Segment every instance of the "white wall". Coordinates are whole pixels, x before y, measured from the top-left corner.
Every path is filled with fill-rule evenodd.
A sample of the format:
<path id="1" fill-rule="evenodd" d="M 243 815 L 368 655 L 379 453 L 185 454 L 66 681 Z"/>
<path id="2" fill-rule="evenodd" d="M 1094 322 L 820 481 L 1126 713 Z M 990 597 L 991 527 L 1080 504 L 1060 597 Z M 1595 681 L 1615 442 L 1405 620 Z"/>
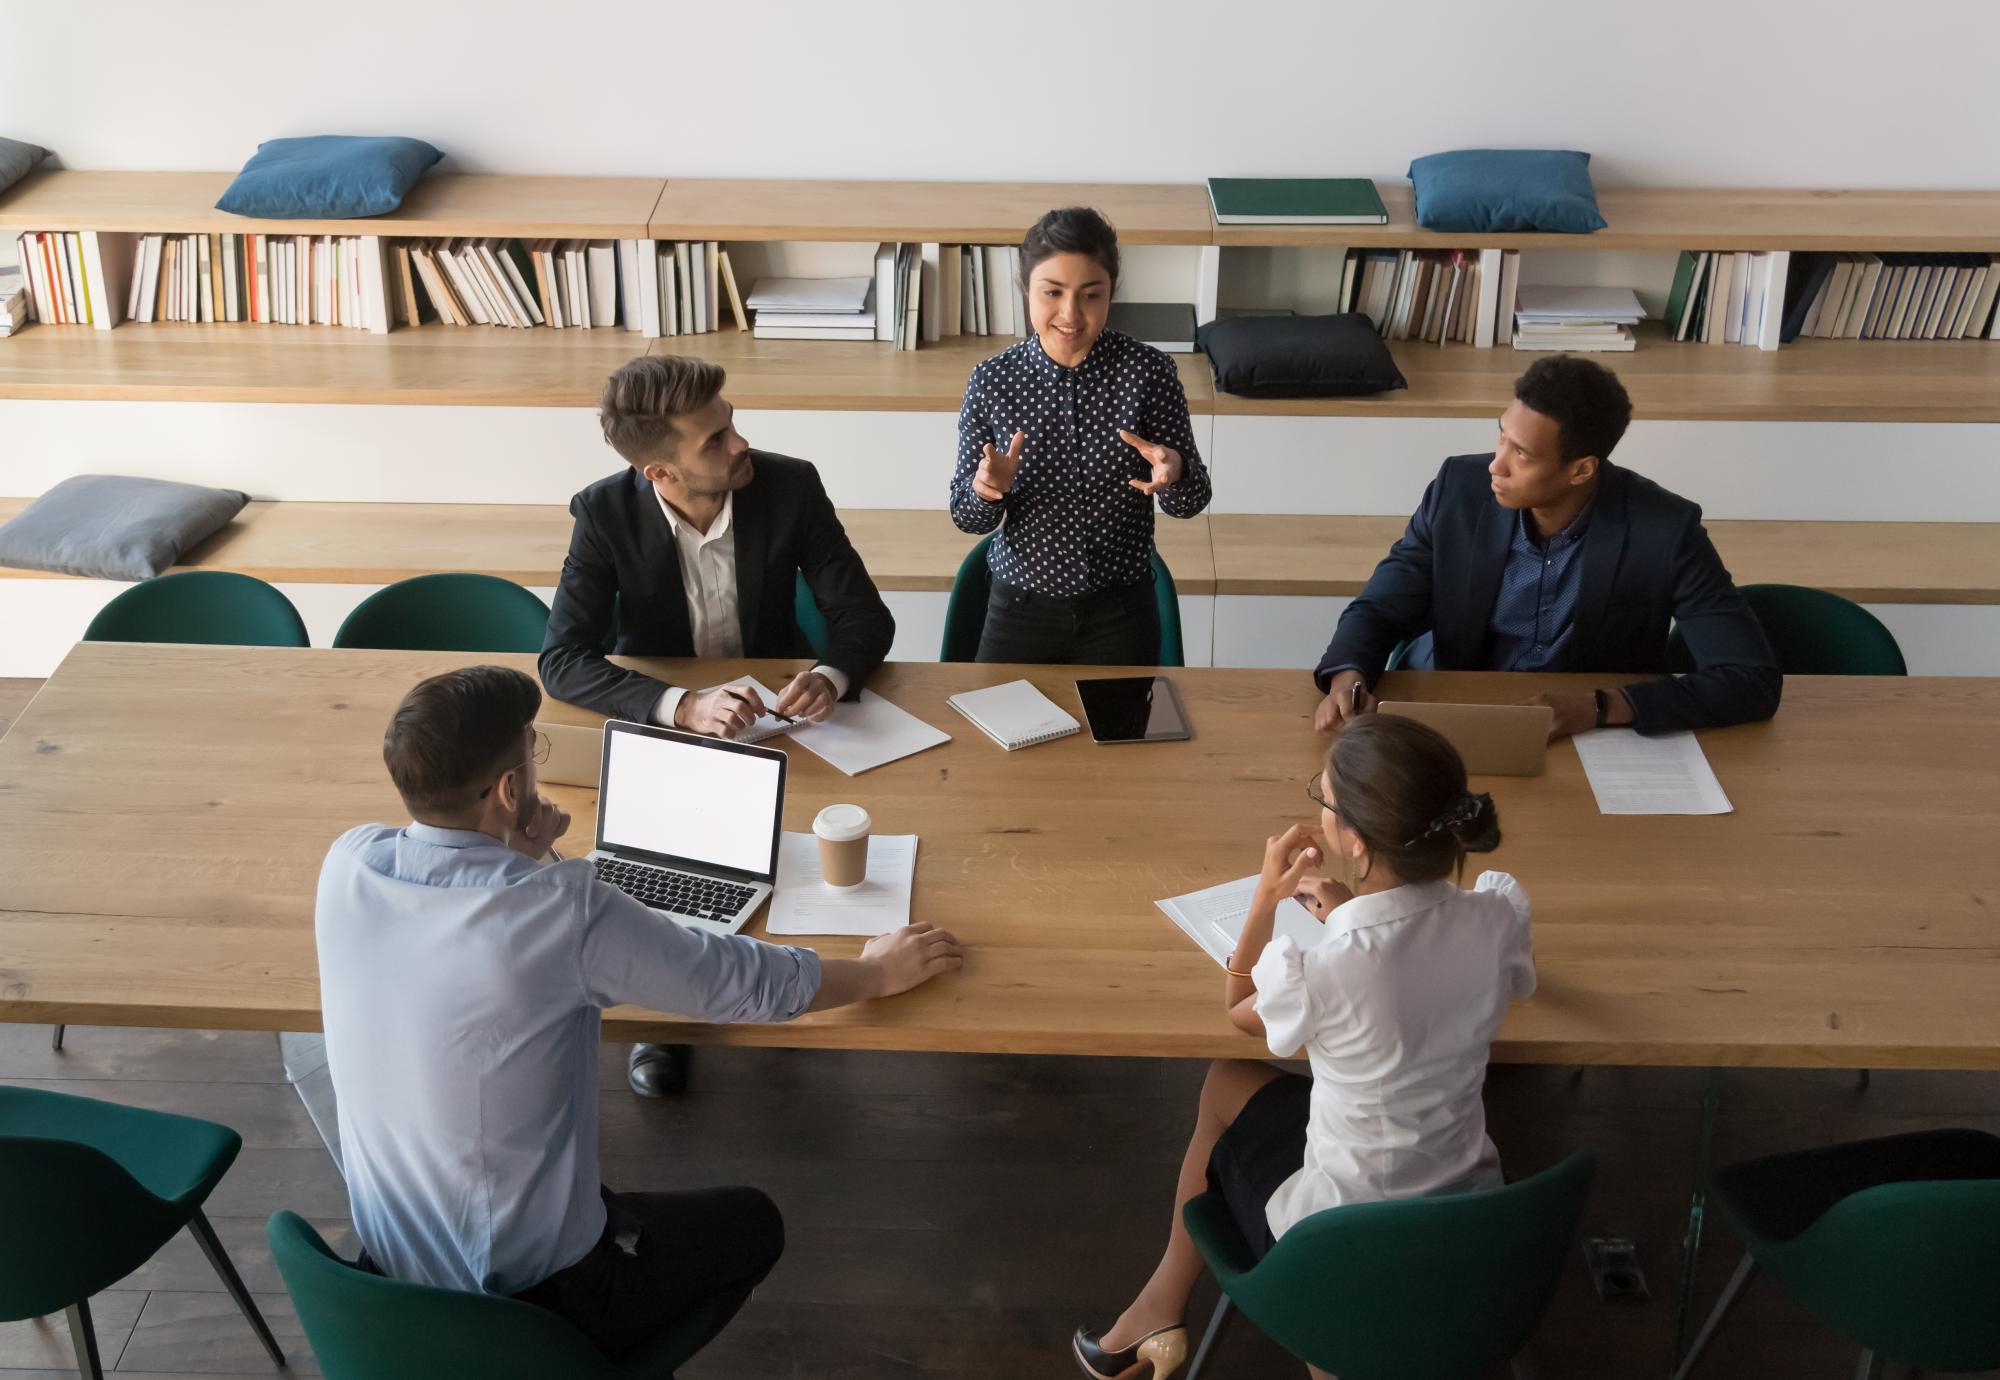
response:
<path id="1" fill-rule="evenodd" d="M 1401 9 L 1366 0 L 1240 0 L 1227 4 L 1118 0 L 1012 0 L 999 4 L 770 0 L 737 4 L 488 1 L 478 5 L 347 0 L 335 9 L 241 3 L 118 5 L 0 0 L 8 63 L 0 87 L 0 131 L 52 147 L 74 168 L 228 169 L 268 137 L 328 132 L 413 134 L 433 141 L 463 170 L 561 174 L 1191 181 L 1213 174 L 1326 172 L 1394 178 L 1422 153 L 1476 145 L 1582 147 L 1603 183 L 1989 188 L 2000 184 L 2000 145 L 1979 106 L 2000 41 L 2000 7 L 1980 0 L 1909 0 L 1890 11 L 1804 0 L 1452 0 Z"/>

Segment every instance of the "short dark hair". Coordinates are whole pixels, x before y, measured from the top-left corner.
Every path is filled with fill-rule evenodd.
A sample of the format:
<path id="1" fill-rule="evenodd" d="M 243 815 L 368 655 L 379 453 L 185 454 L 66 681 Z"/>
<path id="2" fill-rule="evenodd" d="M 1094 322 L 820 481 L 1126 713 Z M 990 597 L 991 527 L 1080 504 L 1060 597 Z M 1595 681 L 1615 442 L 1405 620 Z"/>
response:
<path id="1" fill-rule="evenodd" d="M 1103 215 L 1094 209 L 1085 207 L 1070 207 L 1048 211 L 1029 229 L 1021 244 L 1021 286 L 1024 291 L 1036 266 L 1056 254 L 1075 253 L 1086 255 L 1104 269 L 1115 288 L 1118 279 L 1120 258 L 1116 232 Z"/>
<path id="2" fill-rule="evenodd" d="M 1561 459 L 1566 463 L 1591 455 L 1607 460 L 1632 419 L 1632 404 L 1627 390 L 1612 371 L 1584 357 L 1561 353 L 1537 359 L 1515 383 L 1514 397 L 1526 406 L 1558 423 Z"/>
<path id="3" fill-rule="evenodd" d="M 706 406 L 720 394 L 727 374 L 721 366 L 705 360 L 670 355 L 636 357 L 610 375 L 600 395 L 599 417 L 605 440 L 629 463 L 639 468 L 663 458 L 676 438 L 673 423 L 682 416 Z"/>
<path id="4" fill-rule="evenodd" d="M 1428 882 L 1462 871 L 1466 853 L 1492 851 L 1500 842 L 1497 812 L 1489 795 L 1468 793 L 1465 764 L 1449 741 L 1429 726 L 1401 716 L 1377 713 L 1349 721 L 1325 758 L 1337 816 L 1406 882 Z"/>
<path id="5" fill-rule="evenodd" d="M 455 817 L 475 808 L 482 793 L 502 774 L 519 763 L 527 727 L 533 722 L 541 704 L 541 691 L 534 679 L 515 669 L 479 664 L 430 677 L 409 690 L 393 714 L 383 739 L 383 757 L 393 782 L 412 817 Z"/>

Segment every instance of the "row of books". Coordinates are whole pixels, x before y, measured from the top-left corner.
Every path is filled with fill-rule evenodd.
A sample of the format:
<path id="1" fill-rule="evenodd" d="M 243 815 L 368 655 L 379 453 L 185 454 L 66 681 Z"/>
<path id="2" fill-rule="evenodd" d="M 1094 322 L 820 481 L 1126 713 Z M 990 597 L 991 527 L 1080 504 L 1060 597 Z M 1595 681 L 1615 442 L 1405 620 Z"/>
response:
<path id="1" fill-rule="evenodd" d="M 2000 275 L 1991 255 L 1976 253 L 1803 253 L 1795 256 L 1783 338 L 1909 340 L 2000 339 L 2000 314 L 1995 311 L 1996 296 L 2000 296 Z"/>
<path id="2" fill-rule="evenodd" d="M 456 326 L 483 325 L 517 329 L 620 329 L 654 338 L 719 331 L 725 292 L 739 330 L 748 320 L 728 254 L 715 242 L 466 238 L 393 242 L 392 295 L 397 299 L 398 319 Z"/>
<path id="3" fill-rule="evenodd" d="M 961 335 L 1024 335 L 1028 329 L 1026 303 L 1019 287 L 1019 249 L 1011 246 L 967 246 L 931 243 L 881 243 L 875 252 L 873 275 L 823 278 L 771 277 L 756 281 L 747 304 L 754 315 L 753 333 L 757 338 L 891 342 L 899 351 Z"/>
<path id="4" fill-rule="evenodd" d="M 1412 250 L 1372 249 L 1348 251 L 1343 265 L 1340 310 L 1364 313 L 1386 340 L 1420 340 L 1441 345 L 1456 342 L 1487 348 L 1510 335 L 1519 275 L 1519 251 L 1485 250 Z"/>
<path id="5" fill-rule="evenodd" d="M 1737 344 L 1771 350 L 1778 347 L 1788 288 L 1790 256 L 1787 252 L 1683 251 L 1679 257 L 1663 315 L 1664 324 L 1674 340 L 1710 344 Z"/>

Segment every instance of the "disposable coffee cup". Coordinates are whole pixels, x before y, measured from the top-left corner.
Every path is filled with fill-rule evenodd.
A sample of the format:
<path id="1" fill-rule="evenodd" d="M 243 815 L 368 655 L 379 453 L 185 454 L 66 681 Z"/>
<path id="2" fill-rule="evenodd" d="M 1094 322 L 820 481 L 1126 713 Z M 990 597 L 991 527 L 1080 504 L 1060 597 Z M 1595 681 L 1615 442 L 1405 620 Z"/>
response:
<path id="1" fill-rule="evenodd" d="M 851 804 L 834 804 L 824 808 L 815 818 L 813 828 L 818 839 L 824 880 L 828 887 L 838 890 L 850 890 L 862 884 L 866 877 L 868 845 L 873 821 L 865 808 Z"/>

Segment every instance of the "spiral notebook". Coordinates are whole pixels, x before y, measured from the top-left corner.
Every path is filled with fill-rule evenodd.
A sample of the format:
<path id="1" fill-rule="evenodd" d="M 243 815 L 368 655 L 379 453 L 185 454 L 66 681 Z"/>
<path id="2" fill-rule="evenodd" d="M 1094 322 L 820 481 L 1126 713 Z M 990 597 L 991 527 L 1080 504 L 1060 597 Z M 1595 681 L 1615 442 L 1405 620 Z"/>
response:
<path id="1" fill-rule="evenodd" d="M 1023 679 L 951 696 L 946 702 L 1008 751 L 1058 739 L 1081 731 L 1079 722 L 1044 695 L 1028 681 Z"/>

